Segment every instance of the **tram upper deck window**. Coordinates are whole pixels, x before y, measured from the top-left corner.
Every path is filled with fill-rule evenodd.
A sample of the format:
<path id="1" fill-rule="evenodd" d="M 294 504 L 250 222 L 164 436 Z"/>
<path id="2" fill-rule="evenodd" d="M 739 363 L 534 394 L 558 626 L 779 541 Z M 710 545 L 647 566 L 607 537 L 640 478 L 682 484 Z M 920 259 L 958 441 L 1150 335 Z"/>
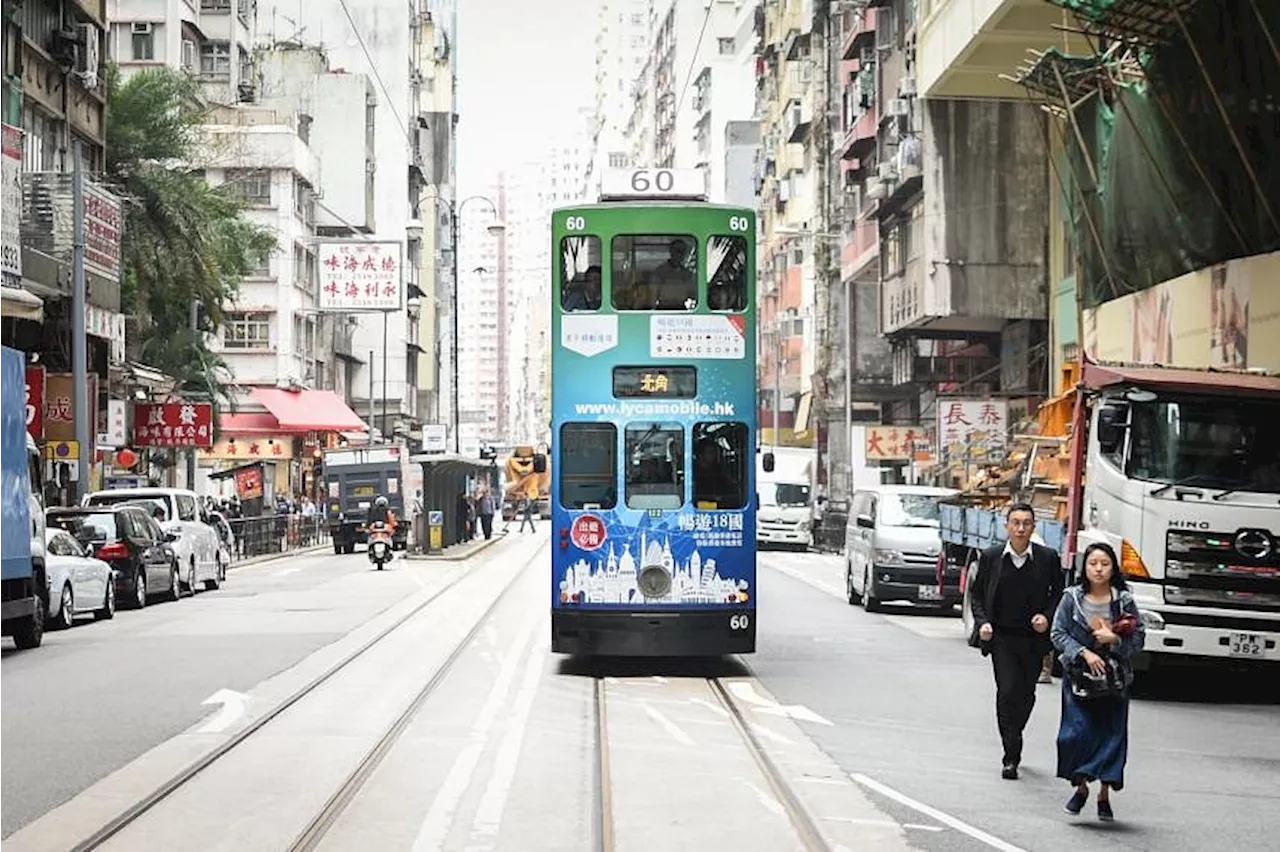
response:
<path id="1" fill-rule="evenodd" d="M 612 302 L 615 310 L 692 311 L 698 304 L 697 292 L 698 242 L 694 237 L 678 235 L 624 235 L 612 239 Z"/>
<path id="2" fill-rule="evenodd" d="M 747 305 L 747 282 L 748 248 L 746 239 L 740 236 L 714 236 L 709 239 L 707 252 L 708 304 L 712 311 L 743 311 Z"/>
<path id="3" fill-rule="evenodd" d="M 747 463 L 751 455 L 748 451 L 748 432 L 746 424 L 734 422 L 708 422 L 695 424 L 693 431 L 694 466 L 693 471 L 693 501 L 698 509 L 740 509 L 746 506 L 748 479 Z"/>
<path id="4" fill-rule="evenodd" d="M 644 509 L 677 510 L 684 505 L 684 430 L 680 425 L 667 423 L 627 425 L 624 435 L 626 503 L 629 508 Z"/>
<path id="5" fill-rule="evenodd" d="M 594 311 L 600 308 L 602 300 L 602 251 L 600 239 L 596 236 L 585 235 L 562 238 L 560 249 L 561 273 L 561 308 L 565 311 Z"/>
<path id="6" fill-rule="evenodd" d="M 613 509 L 616 505 L 616 426 L 606 423 L 564 423 L 560 431 L 561 444 L 560 457 L 560 504 L 569 509 Z"/>

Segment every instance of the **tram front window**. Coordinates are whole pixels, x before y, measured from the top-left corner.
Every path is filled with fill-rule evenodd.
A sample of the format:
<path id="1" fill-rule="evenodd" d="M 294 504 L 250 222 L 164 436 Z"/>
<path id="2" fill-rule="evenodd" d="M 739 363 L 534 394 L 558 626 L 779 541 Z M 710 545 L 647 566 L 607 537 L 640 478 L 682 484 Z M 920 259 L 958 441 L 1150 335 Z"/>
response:
<path id="1" fill-rule="evenodd" d="M 616 427 L 607 423 L 566 423 L 561 427 L 560 474 L 560 504 L 569 509 L 613 509 L 616 505 Z"/>
<path id="2" fill-rule="evenodd" d="M 602 301 L 601 246 L 599 238 L 594 236 L 571 236 L 561 240 L 561 306 L 563 311 L 593 311 L 599 309 Z"/>
<path id="3" fill-rule="evenodd" d="M 738 236 L 714 236 L 709 239 L 707 254 L 708 304 L 712 311 L 741 311 L 747 307 L 747 278 L 748 246 L 745 238 Z"/>
<path id="4" fill-rule="evenodd" d="M 690 311 L 697 307 L 697 268 L 698 256 L 697 241 L 693 236 L 671 235 L 630 235 L 615 237 L 612 242 L 612 302 L 617 310 Z"/>
<path id="5" fill-rule="evenodd" d="M 694 457 L 693 484 L 694 502 L 698 509 L 742 509 L 747 503 L 747 428 L 744 423 L 696 423 L 693 432 L 693 449 Z"/>
<path id="6" fill-rule="evenodd" d="M 684 502 L 683 428 L 676 424 L 654 424 L 628 425 L 625 430 L 625 465 L 626 503 L 628 507 L 638 509 L 679 510 Z"/>

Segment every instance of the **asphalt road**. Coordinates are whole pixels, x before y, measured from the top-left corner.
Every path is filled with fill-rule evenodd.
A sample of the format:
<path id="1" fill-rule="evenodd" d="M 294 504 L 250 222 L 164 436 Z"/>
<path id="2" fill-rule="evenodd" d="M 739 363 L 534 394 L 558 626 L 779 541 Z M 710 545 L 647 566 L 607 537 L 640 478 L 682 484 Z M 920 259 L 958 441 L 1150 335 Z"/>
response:
<path id="1" fill-rule="evenodd" d="M 323 551 L 233 569 L 222 589 L 173 602 L 153 603 L 141 611 L 120 611 L 111 622 L 80 621 L 69 631 L 47 633 L 41 649 L 17 653 L 6 639 L 2 650 L 0 712 L 3 746 L 0 799 L 3 803 L 0 836 L 6 836 L 152 748 L 215 712 L 218 707 L 201 704 L 220 689 L 243 691 L 285 669 L 422 587 L 431 571 L 445 571 L 446 562 L 397 561 L 395 570 L 373 572 L 363 551 L 342 557 Z"/>
<path id="2" fill-rule="evenodd" d="M 818 554 L 762 553 L 758 653 L 747 662 L 780 702 L 805 704 L 834 724 L 801 726 L 845 770 L 873 782 L 872 798 L 902 823 L 921 818 L 922 809 L 902 804 L 902 797 L 958 820 L 973 832 L 951 829 L 912 836 L 918 848 L 933 850 L 1023 849 L 1047 852 L 1098 849 L 1186 850 L 1274 848 L 1280 827 L 1280 688 L 1274 679 L 1214 676 L 1186 670 L 1161 673 L 1131 702 L 1127 788 L 1112 799 L 1118 821 L 1109 827 L 1096 822 L 1092 798 L 1082 817 L 1072 818 L 1061 811 L 1070 787 L 1054 777 L 1060 682 L 1039 686 L 1037 705 L 1028 730 L 1022 777 L 1017 783 L 1000 779 L 991 666 L 964 642 L 958 619 L 905 608 L 891 614 L 870 614 L 844 601 L 842 559 Z"/>

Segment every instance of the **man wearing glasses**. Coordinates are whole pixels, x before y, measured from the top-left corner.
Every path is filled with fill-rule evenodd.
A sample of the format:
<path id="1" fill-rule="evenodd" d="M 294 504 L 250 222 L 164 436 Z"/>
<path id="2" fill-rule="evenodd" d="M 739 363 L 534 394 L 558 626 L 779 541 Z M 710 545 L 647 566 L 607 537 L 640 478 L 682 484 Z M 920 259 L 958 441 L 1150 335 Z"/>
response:
<path id="1" fill-rule="evenodd" d="M 1061 559 L 1055 550 L 1032 542 L 1036 521 L 1031 505 L 1018 502 L 1007 511 L 1007 543 L 989 548 L 980 556 L 977 576 L 970 596 L 971 608 L 983 648 L 991 656 L 996 686 L 996 710 L 998 727 L 1003 747 L 1002 778 L 1016 781 L 1022 756 L 1023 732 L 1035 704 L 1035 690 L 1043 659 L 1050 648 L 1048 630 L 1063 590 Z"/>

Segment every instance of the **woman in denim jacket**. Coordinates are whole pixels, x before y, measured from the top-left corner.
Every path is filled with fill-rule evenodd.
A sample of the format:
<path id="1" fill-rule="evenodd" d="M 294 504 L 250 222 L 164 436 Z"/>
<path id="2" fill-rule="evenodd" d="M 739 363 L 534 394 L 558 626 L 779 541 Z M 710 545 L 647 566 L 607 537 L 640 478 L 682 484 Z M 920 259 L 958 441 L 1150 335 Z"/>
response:
<path id="1" fill-rule="evenodd" d="M 1084 571 L 1080 584 L 1065 590 L 1049 633 L 1065 669 L 1080 664 L 1099 674 L 1106 670 L 1106 655 L 1126 661 L 1143 647 L 1145 634 L 1133 596 L 1126 587 L 1114 550 L 1108 544 L 1094 543 L 1083 554 Z M 1097 808 L 1100 821 L 1114 820 L 1109 791 L 1123 789 L 1128 737 L 1128 688 L 1132 670 L 1126 665 L 1126 693 L 1122 696 L 1080 701 L 1072 692 L 1069 677 L 1063 677 L 1061 721 L 1057 739 L 1058 759 L 1057 775 L 1077 788 L 1064 807 L 1069 814 L 1078 815 L 1087 801 L 1090 781 L 1100 781 Z"/>

